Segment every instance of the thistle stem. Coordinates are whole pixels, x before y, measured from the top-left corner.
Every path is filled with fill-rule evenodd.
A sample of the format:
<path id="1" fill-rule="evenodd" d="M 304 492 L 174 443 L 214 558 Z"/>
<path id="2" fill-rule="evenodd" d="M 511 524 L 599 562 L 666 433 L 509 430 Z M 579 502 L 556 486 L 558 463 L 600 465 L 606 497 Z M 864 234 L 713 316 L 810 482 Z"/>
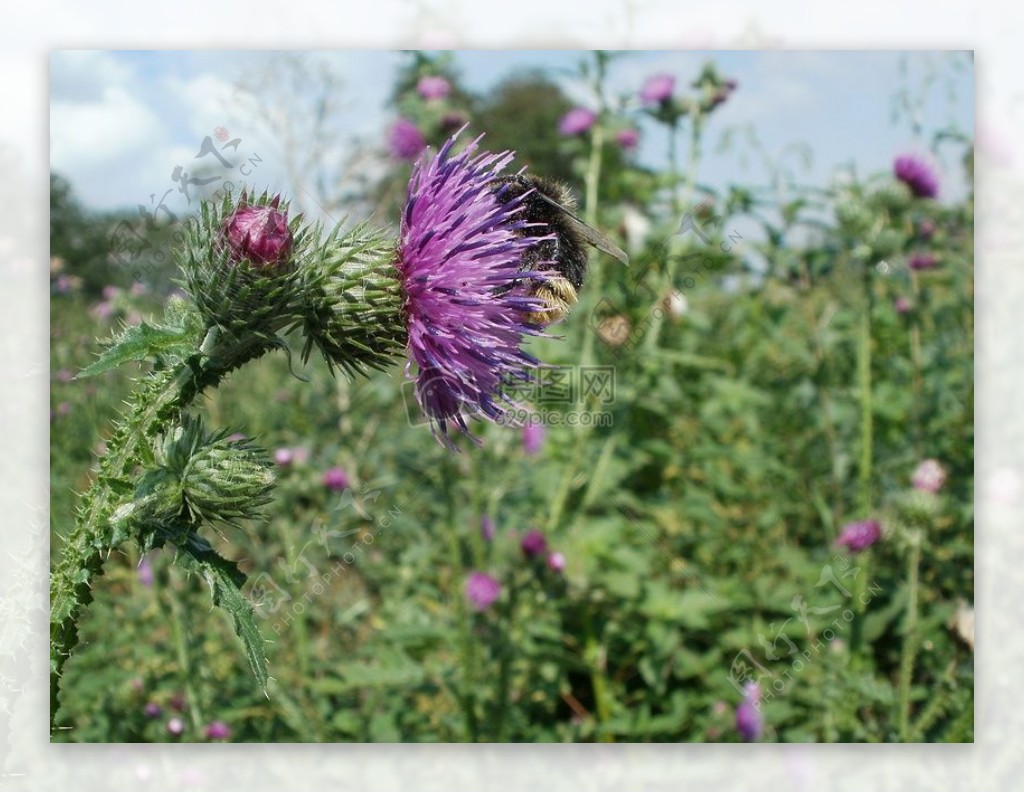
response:
<path id="1" fill-rule="evenodd" d="M 921 534 L 916 530 L 911 539 L 911 545 L 908 563 L 908 597 L 901 662 L 899 690 L 899 728 L 901 740 L 905 742 L 909 741 L 911 736 L 910 713 L 910 695 L 916 651 L 918 610 L 919 572 L 921 557 Z"/>
<path id="2" fill-rule="evenodd" d="M 98 473 L 85 495 L 74 528 L 65 543 L 51 577 L 50 654 L 50 707 L 51 733 L 55 727 L 61 677 L 64 666 L 78 642 L 78 622 L 84 610 L 91 602 L 93 581 L 102 574 L 103 563 L 113 548 L 126 538 L 117 536 L 110 516 L 125 502 L 124 489 L 130 482 L 142 448 L 180 415 L 201 391 L 217 384 L 225 374 L 270 349 L 265 341 L 253 339 L 219 351 L 212 357 L 217 366 L 197 352 L 174 368 L 150 374 L 130 399 L 126 417 L 107 445 L 108 451 L 100 461 Z"/>
<path id="3" fill-rule="evenodd" d="M 464 578 L 457 517 L 458 513 L 454 484 L 458 476 L 447 456 L 444 460 L 442 481 L 447 504 L 448 538 L 452 596 L 455 601 L 459 626 L 459 664 L 461 675 L 457 688 L 457 696 L 463 711 L 468 741 L 476 743 L 480 738 L 475 708 L 475 659 L 473 649 L 471 615 L 468 610 L 466 601 L 459 591 L 459 584 Z"/>
<path id="4" fill-rule="evenodd" d="M 872 324 L 873 298 L 871 268 L 865 265 L 863 279 L 865 303 L 860 322 L 858 348 L 858 379 L 861 419 L 861 455 L 859 465 L 859 507 L 863 518 L 869 518 L 872 510 L 873 411 L 871 363 L 872 355 Z M 865 560 L 864 568 L 854 581 L 856 617 L 851 630 L 851 652 L 856 653 L 862 643 L 865 606 L 864 599 L 868 575 L 866 571 L 868 564 Z"/>
<path id="5" fill-rule="evenodd" d="M 675 139 L 676 127 L 672 127 L 670 138 L 670 153 L 672 181 L 672 201 L 673 215 L 676 223 L 681 222 L 680 214 L 685 206 L 691 202 L 702 150 L 703 119 L 698 113 L 692 120 L 690 148 L 682 198 L 679 192 L 679 180 Z M 652 350 L 657 344 L 664 321 L 665 310 L 658 311 L 658 303 L 665 297 L 664 293 L 656 296 L 656 301 L 651 310 L 651 327 L 644 343 Z M 671 293 L 674 288 L 680 257 L 671 252 L 671 238 L 668 244 L 664 286 L 663 291 Z"/>

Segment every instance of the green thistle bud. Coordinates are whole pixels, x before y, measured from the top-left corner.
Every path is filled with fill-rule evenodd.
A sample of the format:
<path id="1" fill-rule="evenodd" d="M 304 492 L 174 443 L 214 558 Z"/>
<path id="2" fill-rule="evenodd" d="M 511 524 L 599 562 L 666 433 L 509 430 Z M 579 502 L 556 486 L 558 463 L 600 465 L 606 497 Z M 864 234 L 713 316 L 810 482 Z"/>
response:
<path id="1" fill-rule="evenodd" d="M 932 526 L 940 512 L 941 500 L 935 493 L 914 489 L 901 494 L 895 503 L 897 515 L 900 521 L 913 526 L 926 527 Z"/>
<path id="2" fill-rule="evenodd" d="M 190 460 L 185 470 L 182 487 L 185 505 L 193 520 L 234 523 L 238 520 L 256 518 L 259 513 L 258 508 L 270 500 L 269 493 L 275 482 L 270 460 L 242 442 L 233 442 L 220 437 L 201 447 Z"/>
<path id="3" fill-rule="evenodd" d="M 305 342 L 302 360 L 307 361 L 313 348 L 318 348 L 332 370 L 336 365 L 350 375 L 365 374 L 369 369 L 384 369 L 404 352 L 407 340 L 407 327 L 404 314 L 404 296 L 395 262 L 395 244 L 379 232 L 361 226 L 343 235 L 332 234 L 305 268 L 303 290 L 305 304 L 303 309 Z"/>
<path id="4" fill-rule="evenodd" d="M 269 493 L 274 483 L 271 460 L 262 452 L 243 441 L 227 440 L 222 433 L 210 435 L 205 432 L 201 420 L 187 417 L 182 422 L 165 433 L 153 449 L 153 466 L 142 478 L 136 495 L 135 508 L 127 513 L 138 524 L 143 520 L 151 530 L 177 526 L 193 527 L 198 521 L 236 523 L 240 519 L 256 518 L 258 508 L 269 501 Z"/>
<path id="5" fill-rule="evenodd" d="M 898 232 L 892 229 L 882 229 L 874 238 L 871 243 L 871 248 L 874 256 L 879 259 L 885 259 L 893 256 L 902 250 L 905 242 L 904 236 Z"/>
<path id="6" fill-rule="evenodd" d="M 851 198 L 847 198 L 839 201 L 836 206 L 835 211 L 837 220 L 846 232 L 856 235 L 863 234 L 870 228 L 872 217 L 870 211 L 861 201 Z"/>
<path id="7" fill-rule="evenodd" d="M 908 208 L 913 200 L 913 195 L 910 189 L 904 183 L 896 181 L 880 187 L 871 194 L 870 198 L 871 204 L 879 209 L 894 212 L 899 212 Z"/>

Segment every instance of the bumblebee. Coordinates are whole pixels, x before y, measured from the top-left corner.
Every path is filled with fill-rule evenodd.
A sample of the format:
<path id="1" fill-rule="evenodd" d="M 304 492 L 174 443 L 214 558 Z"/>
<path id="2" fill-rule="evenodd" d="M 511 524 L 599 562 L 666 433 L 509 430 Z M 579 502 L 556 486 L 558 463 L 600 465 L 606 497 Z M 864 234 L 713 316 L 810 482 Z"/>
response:
<path id="1" fill-rule="evenodd" d="M 500 202 L 504 203 L 522 196 L 523 216 L 530 223 L 540 224 L 520 230 L 522 235 L 540 237 L 552 235 L 552 239 L 541 241 L 524 254 L 521 262 L 523 271 L 556 271 L 558 275 L 545 281 L 531 284 L 530 295 L 543 300 L 548 308 L 526 315 L 527 322 L 540 325 L 548 325 L 564 319 L 578 299 L 578 291 L 583 285 L 587 272 L 588 244 L 628 265 L 628 256 L 603 234 L 585 223 L 575 214 L 576 202 L 571 192 L 565 185 L 550 179 L 524 174 L 496 178 L 491 184 Z"/>

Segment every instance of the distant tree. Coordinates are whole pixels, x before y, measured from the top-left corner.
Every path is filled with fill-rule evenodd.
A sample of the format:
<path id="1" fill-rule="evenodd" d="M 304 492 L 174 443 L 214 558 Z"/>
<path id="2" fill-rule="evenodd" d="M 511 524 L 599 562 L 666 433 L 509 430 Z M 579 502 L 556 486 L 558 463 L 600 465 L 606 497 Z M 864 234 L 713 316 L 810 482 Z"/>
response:
<path id="1" fill-rule="evenodd" d="M 558 85 L 540 71 L 528 71 L 511 76 L 498 85 L 492 93 L 480 100 L 473 121 L 473 130 L 487 133 L 483 144 L 491 151 L 516 150 L 518 166 L 526 165 L 533 172 L 565 181 L 578 190 L 583 188 L 579 173 L 574 172 L 572 159 L 565 156 L 564 143 L 558 132 L 558 122 L 573 104 Z"/>

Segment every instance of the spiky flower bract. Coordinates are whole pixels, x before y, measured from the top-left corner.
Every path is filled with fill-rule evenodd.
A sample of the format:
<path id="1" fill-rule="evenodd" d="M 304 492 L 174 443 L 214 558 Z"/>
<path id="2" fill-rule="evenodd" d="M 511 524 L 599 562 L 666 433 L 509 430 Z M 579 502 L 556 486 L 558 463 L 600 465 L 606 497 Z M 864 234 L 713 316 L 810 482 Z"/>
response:
<path id="1" fill-rule="evenodd" d="M 523 216 L 522 196 L 503 202 L 498 198 L 506 186 L 494 187 L 493 180 L 513 160 L 512 152 L 475 154 L 480 138 L 471 142 L 460 154 L 453 153 L 457 133 L 432 157 L 425 155 L 415 165 L 402 218 L 397 264 L 404 289 L 410 359 L 417 364 L 416 398 L 443 443 L 452 444 L 447 435 L 449 422 L 468 434 L 466 414 L 479 414 L 496 422 L 508 420 L 508 407 L 514 404 L 506 391 L 506 384 L 527 379 L 540 362 L 520 349 L 524 335 L 541 335 L 540 327 L 527 323 L 526 314 L 543 308 L 543 302 L 526 296 L 524 281 L 546 282 L 546 273 L 520 270 L 523 254 L 547 236 L 530 236 L 520 232 L 530 225 Z"/>

